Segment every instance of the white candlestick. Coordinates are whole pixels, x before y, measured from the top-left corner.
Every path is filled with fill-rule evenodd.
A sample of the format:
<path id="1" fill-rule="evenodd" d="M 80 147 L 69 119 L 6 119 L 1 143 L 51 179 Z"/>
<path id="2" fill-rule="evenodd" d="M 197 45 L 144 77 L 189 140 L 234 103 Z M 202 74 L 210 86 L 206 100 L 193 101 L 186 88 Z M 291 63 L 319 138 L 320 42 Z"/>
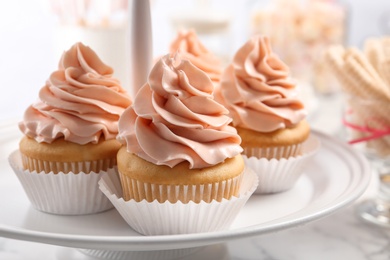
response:
<path id="1" fill-rule="evenodd" d="M 133 95 L 133 98 L 138 91 L 146 82 L 152 63 L 152 34 L 151 23 L 150 4 L 149 0 L 129 0 L 130 34 L 130 83 Z"/>

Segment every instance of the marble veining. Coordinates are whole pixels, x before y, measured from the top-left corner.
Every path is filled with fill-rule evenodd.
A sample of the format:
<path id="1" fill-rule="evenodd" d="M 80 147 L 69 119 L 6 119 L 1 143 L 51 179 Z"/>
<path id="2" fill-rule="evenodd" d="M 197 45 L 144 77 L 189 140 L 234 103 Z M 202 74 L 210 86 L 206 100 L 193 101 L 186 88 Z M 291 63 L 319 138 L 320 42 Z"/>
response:
<path id="1" fill-rule="evenodd" d="M 293 260 L 297 259 L 302 260 L 314 259 L 319 260 L 332 259 L 375 260 L 390 259 L 390 229 L 374 226 L 363 222 L 356 214 L 355 209 L 355 204 L 332 215 L 308 224 L 279 232 L 248 239 L 237 241 L 229 242 L 229 248 L 232 248 L 231 253 L 231 259 L 239 260 L 240 259 Z M 246 251 L 251 253 L 248 256 L 244 255 Z M 255 253 L 250 250 L 257 250 Z"/>

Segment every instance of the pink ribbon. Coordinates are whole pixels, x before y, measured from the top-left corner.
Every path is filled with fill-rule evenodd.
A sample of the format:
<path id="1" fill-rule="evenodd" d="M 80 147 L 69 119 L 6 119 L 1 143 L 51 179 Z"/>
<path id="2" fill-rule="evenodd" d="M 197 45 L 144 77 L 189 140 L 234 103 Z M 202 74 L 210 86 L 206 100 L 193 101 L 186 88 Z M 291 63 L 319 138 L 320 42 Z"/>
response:
<path id="1" fill-rule="evenodd" d="M 348 142 L 349 144 L 353 144 L 363 142 L 365 142 L 376 139 L 381 138 L 387 135 L 390 135 L 390 128 L 379 129 L 366 126 L 360 126 L 349 122 L 344 118 L 342 118 L 342 123 L 346 126 L 354 130 L 366 133 L 370 134 L 369 135 L 365 137 L 355 139 Z"/>

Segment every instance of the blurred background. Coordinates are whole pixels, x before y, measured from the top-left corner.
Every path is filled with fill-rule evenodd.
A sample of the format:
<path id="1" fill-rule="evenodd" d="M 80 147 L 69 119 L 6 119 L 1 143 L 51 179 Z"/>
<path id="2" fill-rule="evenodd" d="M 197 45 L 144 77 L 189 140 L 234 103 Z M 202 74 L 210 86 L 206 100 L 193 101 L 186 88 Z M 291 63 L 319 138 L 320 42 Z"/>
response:
<path id="1" fill-rule="evenodd" d="M 323 0 L 151 0 L 151 7 L 153 42 L 153 56 L 157 57 L 166 53 L 178 30 L 184 28 L 193 28 L 206 47 L 227 63 L 238 48 L 252 35 L 256 33 L 266 34 L 270 36 L 273 48 L 291 68 L 294 77 L 299 79 L 304 99 L 315 107 L 311 102 L 319 95 L 333 95 L 338 93 L 337 85 L 321 66 L 320 58 L 322 49 L 331 44 L 340 44 L 361 47 L 365 39 L 390 33 L 390 4 L 388 0 L 345 0 L 341 1 Z M 127 1 L 119 0 L 51 0 L 16 0 L 12 1 L 0 1 L 0 56 L 1 82 L 0 109 L 7 112 L 0 120 L 21 118 L 25 108 L 37 98 L 38 92 L 50 75 L 56 68 L 62 52 L 67 49 L 76 41 L 82 41 L 93 48 L 104 61 L 115 69 L 116 75 L 124 84 L 128 86 L 128 60 L 123 58 L 128 50 L 128 20 Z"/>

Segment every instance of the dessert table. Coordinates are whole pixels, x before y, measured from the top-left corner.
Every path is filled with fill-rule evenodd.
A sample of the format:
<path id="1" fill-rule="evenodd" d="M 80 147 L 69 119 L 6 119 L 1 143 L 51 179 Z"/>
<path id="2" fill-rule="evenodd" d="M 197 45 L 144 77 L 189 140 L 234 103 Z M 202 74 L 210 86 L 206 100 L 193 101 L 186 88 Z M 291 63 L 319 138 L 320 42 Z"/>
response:
<path id="1" fill-rule="evenodd" d="M 390 259 L 390 230 L 363 222 L 356 214 L 356 204 L 365 199 L 374 196 L 377 186 L 376 175 L 372 175 L 367 189 L 362 196 L 350 205 L 343 207 L 328 215 L 315 220 L 272 232 L 228 240 L 224 242 L 205 246 L 194 252 L 181 258 L 183 260 L 206 259 L 238 260 L 242 259 L 289 260 L 297 259 L 304 260 L 314 259 L 319 260 L 325 259 L 342 260 L 348 259 L 361 260 L 375 260 Z M 57 58 L 50 54 L 52 39 L 48 31 L 53 31 L 54 25 L 41 17 L 29 15 L 30 19 L 11 20 L 0 28 L 1 36 L 8 40 L 1 43 L 0 53 L 4 62 L 0 62 L 0 68 L 5 74 L 2 78 L 2 91 L 6 90 L 5 95 L 0 95 L 0 123 L 6 122 L 20 118 L 26 106 L 35 100 L 39 88 L 43 85 L 49 74 L 56 65 Z M 99 259 L 86 255 L 75 248 L 0 237 L 0 260 L 33 260 L 37 259 L 52 260 L 63 260 L 67 259 L 82 260 Z M 342 98 L 337 94 L 327 96 L 321 96 L 313 105 L 309 118 L 309 122 L 314 129 L 343 141 L 341 136 L 342 130 L 340 117 L 342 109 Z M 19 8 L 19 1 L 15 1 L 14 12 L 26 9 L 36 11 L 37 7 L 30 1 L 25 1 L 24 9 Z M 129 259 L 150 259 L 147 254 L 135 256 Z M 12 22 L 16 29 L 10 30 Z"/>

